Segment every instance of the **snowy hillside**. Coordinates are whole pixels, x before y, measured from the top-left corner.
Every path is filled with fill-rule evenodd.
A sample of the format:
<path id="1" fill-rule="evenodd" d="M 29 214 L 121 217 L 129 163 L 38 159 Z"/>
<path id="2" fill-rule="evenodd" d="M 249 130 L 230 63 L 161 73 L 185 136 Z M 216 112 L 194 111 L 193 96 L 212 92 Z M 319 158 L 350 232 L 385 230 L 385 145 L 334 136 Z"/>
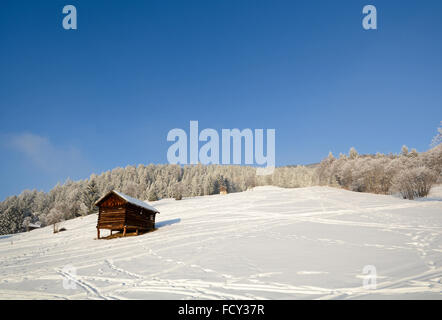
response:
<path id="1" fill-rule="evenodd" d="M 126 299 L 286 299 L 435 298 L 442 299 L 442 190 L 437 188 L 427 201 L 408 201 L 389 196 L 358 193 L 324 187 L 285 189 L 274 187 L 260 187 L 250 191 L 225 195 L 206 196 L 177 201 L 168 199 L 151 203 L 162 213 L 157 216 L 157 231 L 140 236 L 96 241 L 96 214 L 62 223 L 67 230 L 55 235 L 49 227 L 27 233 L 0 237 L 0 299 Z M 377 270 L 377 290 L 363 289 L 363 267 L 372 264 Z"/>

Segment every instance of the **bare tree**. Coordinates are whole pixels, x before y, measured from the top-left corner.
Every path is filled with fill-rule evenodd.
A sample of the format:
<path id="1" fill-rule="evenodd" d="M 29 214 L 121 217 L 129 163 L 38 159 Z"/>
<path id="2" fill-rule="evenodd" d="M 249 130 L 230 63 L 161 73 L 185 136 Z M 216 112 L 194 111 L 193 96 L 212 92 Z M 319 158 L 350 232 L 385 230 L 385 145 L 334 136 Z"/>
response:
<path id="1" fill-rule="evenodd" d="M 47 216 L 46 216 L 45 220 L 47 225 L 53 225 L 53 232 L 56 233 L 58 232 L 58 224 L 65 219 L 63 219 L 63 213 L 57 209 L 56 208 L 52 208 Z"/>

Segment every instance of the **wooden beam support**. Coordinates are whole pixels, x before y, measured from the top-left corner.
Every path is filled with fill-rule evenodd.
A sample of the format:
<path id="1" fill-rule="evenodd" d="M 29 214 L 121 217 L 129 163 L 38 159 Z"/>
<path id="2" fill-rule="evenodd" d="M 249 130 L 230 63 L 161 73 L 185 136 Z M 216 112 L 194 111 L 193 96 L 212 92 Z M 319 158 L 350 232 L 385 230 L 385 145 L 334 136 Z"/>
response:
<path id="1" fill-rule="evenodd" d="M 97 226 L 97 239 L 100 239 L 100 230 Z"/>
<path id="2" fill-rule="evenodd" d="M 126 235 L 127 228 L 128 227 L 124 226 L 123 235 L 124 238 Z"/>

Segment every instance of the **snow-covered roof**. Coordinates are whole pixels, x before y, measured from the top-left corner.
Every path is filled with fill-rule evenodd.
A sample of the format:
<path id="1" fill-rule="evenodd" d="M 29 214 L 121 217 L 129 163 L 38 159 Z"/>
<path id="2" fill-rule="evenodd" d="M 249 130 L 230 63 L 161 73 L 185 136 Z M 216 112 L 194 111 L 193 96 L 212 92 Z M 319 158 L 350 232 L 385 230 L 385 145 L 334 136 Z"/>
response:
<path id="1" fill-rule="evenodd" d="M 141 207 L 153 212 L 160 213 L 157 209 L 143 201 L 137 199 L 129 196 L 118 191 L 114 190 L 113 190 L 108 193 L 99 199 L 95 204 L 96 205 L 99 203 L 111 193 L 115 194 L 126 201 L 127 202 L 139 207 Z"/>
<path id="2" fill-rule="evenodd" d="M 35 228 L 39 228 L 41 227 L 41 223 L 37 222 L 38 223 L 30 223 L 29 222 L 28 227 Z"/>

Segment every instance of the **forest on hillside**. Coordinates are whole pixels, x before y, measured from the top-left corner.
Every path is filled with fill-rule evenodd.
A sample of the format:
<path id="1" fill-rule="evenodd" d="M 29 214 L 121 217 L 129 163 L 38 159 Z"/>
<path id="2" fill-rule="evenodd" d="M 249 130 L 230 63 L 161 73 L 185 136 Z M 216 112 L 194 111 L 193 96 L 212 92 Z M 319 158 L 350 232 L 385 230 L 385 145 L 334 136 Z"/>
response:
<path id="1" fill-rule="evenodd" d="M 317 185 L 339 187 L 354 191 L 384 194 L 398 194 L 407 199 L 426 196 L 434 183 L 441 183 L 442 163 L 442 146 L 439 139 L 429 151 L 420 153 L 414 150 L 409 151 L 404 145 L 400 154 L 391 154 L 359 155 L 353 147 L 347 155 L 342 154 L 337 158 L 331 154 L 316 166 L 289 166 L 276 168 L 272 175 L 256 176 L 256 168 L 248 166 L 199 165 L 140 165 L 114 169 L 98 175 L 93 174 L 88 179 L 77 181 L 68 180 L 63 184 L 59 184 L 47 193 L 29 189 L 16 196 L 12 196 L 0 203 L 0 234 L 9 234 L 25 231 L 30 223 L 39 223 L 43 226 L 49 225 L 73 218 L 90 214 L 96 211 L 94 204 L 97 199 L 109 191 L 115 189 L 135 198 L 152 201 L 164 198 L 174 198 L 178 200 L 188 197 L 218 194 L 221 186 L 226 187 L 229 193 L 245 191 L 256 186 L 271 185 L 288 188 L 308 187 Z"/>

